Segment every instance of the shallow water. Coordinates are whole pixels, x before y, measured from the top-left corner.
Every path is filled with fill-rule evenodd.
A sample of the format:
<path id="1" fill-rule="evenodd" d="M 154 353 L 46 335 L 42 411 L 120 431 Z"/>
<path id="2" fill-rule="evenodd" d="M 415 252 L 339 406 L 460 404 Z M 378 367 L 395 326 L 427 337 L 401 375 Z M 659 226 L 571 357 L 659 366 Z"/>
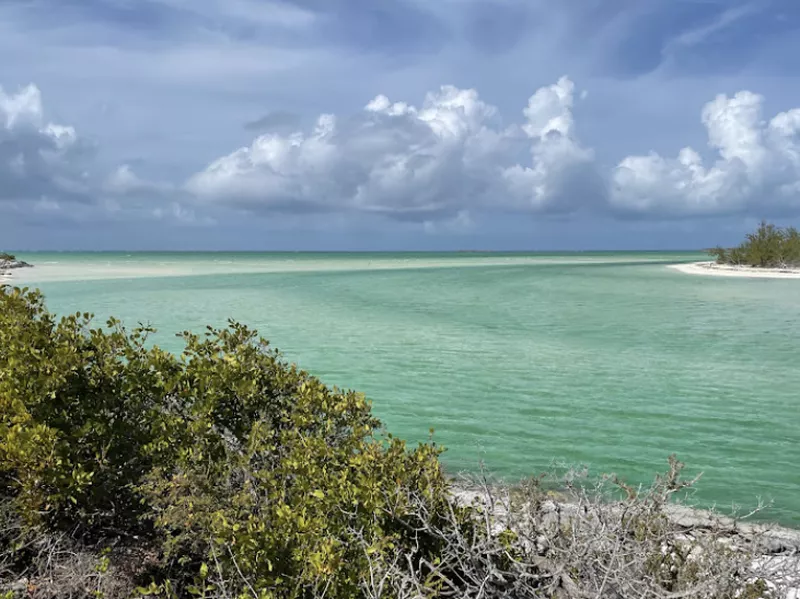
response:
<path id="1" fill-rule="evenodd" d="M 291 359 L 329 383 L 365 391 L 390 432 L 412 440 L 425 440 L 433 427 L 436 441 L 448 448 L 444 459 L 449 469 L 475 471 L 482 460 L 496 474 L 513 479 L 543 471 L 553 462 L 588 465 L 594 473 L 615 472 L 636 483 L 665 468 L 667 455 L 675 452 L 691 472 L 704 471 L 697 498 L 702 504 L 753 506 L 758 496 L 775 501 L 767 516 L 800 527 L 800 281 L 691 276 L 666 268 L 668 263 L 703 259 L 695 254 L 618 253 L 557 255 L 462 254 L 27 254 L 20 257 L 38 265 L 20 276 L 43 289 L 51 309 L 60 313 L 89 310 L 103 317 L 115 314 L 129 324 L 148 322 L 159 328 L 158 344 L 179 351 L 175 331 L 224 323 L 229 316 L 257 328 Z"/>

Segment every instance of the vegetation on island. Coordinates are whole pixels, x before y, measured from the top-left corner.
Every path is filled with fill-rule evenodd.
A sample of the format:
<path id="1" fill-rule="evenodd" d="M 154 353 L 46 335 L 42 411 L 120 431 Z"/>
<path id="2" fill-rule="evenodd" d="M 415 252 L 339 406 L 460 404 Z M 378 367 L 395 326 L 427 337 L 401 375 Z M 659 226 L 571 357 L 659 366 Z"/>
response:
<path id="1" fill-rule="evenodd" d="M 746 240 L 737 247 L 731 248 L 716 247 L 708 251 L 710 255 L 714 256 L 718 264 L 734 265 L 767 268 L 787 268 L 800 267 L 800 232 L 794 227 L 781 228 L 773 224 L 762 221 L 756 231 L 747 235 Z"/>
<path id="2" fill-rule="evenodd" d="M 14 255 L 3 252 L 0 252 L 0 274 L 3 274 L 10 264 L 16 261 L 16 257 Z"/>
<path id="3" fill-rule="evenodd" d="M 209 328 L 201 335 L 182 332 L 185 348 L 179 357 L 150 344 L 151 328 L 126 329 L 115 319 L 99 327 L 88 313 L 57 318 L 47 310 L 40 292 L 0 287 L 0 597 L 92 597 L 96 599 L 143 597 L 226 599 L 521 597 L 690 597 L 715 599 L 777 597 L 779 588 L 768 581 L 769 571 L 752 560 L 765 550 L 756 538 L 739 547 L 725 541 L 729 534 L 716 524 L 678 525 L 668 516 L 669 499 L 687 488 L 678 461 L 648 489 L 634 489 L 611 477 L 593 487 L 573 486 L 571 508 L 554 501 L 535 480 L 512 491 L 484 484 L 471 501 L 455 494 L 438 461 L 442 450 L 431 441 L 412 447 L 384 432 L 362 394 L 330 388 L 290 363 L 248 327 L 232 322 L 224 329 Z"/>
<path id="4" fill-rule="evenodd" d="M 16 256 L 4 252 L 0 252 L 0 274 L 4 274 L 5 270 L 8 269 L 30 267 L 31 265 L 25 262 L 17 260 Z"/>

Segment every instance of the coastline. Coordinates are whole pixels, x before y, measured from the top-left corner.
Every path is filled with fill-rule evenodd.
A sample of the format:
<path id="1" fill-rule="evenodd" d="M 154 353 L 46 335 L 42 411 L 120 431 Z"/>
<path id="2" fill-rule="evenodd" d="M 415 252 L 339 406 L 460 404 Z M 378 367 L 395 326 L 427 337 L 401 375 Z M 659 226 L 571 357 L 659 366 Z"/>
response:
<path id="1" fill-rule="evenodd" d="M 45 263 L 34 268 L 0 270 L 0 283 L 14 283 L 28 285 L 43 282 L 89 280 L 100 280 L 228 274 L 262 274 L 304 271 L 351 270 L 365 269 L 363 265 L 306 263 L 289 261 L 266 262 L 243 265 L 215 264 L 208 265 L 174 263 L 147 265 L 98 263 L 83 265 Z M 724 265 L 708 261 L 699 262 L 671 264 L 666 267 L 685 274 L 705 276 L 780 279 L 800 279 L 800 268 L 787 269 Z M 446 260 L 416 263 L 413 268 L 428 268 L 462 266 L 487 266 L 530 265 L 542 263 L 534 259 L 501 261 L 487 260 L 476 260 L 474 264 L 455 264 Z M 390 260 L 385 263 L 370 263 L 365 270 L 385 270 L 408 269 L 410 265 L 398 260 Z M 580 264 L 591 264 L 591 261 L 574 261 Z"/>
<path id="2" fill-rule="evenodd" d="M 763 268 L 747 266 L 722 265 L 714 262 L 709 261 L 707 262 L 701 262 L 677 264 L 668 265 L 668 268 L 687 274 L 710 276 L 753 278 L 788 279 L 800 279 L 800 269 L 783 268 Z"/>
<path id="3" fill-rule="evenodd" d="M 464 253 L 434 254 L 411 258 L 400 255 L 365 254 L 361 256 L 312 255 L 306 258 L 280 254 L 256 254 L 245 260 L 226 258 L 223 254 L 210 258 L 204 255 L 166 255 L 157 259 L 142 260 L 136 255 L 109 258 L 101 253 L 78 261 L 66 260 L 59 256 L 48 255 L 35 262 L 35 268 L 16 269 L 8 273 L 3 282 L 31 286 L 42 283 L 144 278 L 208 276 L 310 272 L 383 271 L 485 267 L 491 266 L 585 265 L 625 263 L 650 264 L 663 263 L 665 257 L 619 256 L 608 257 L 584 255 L 573 257 L 534 255 L 470 256 Z"/>
<path id="4" fill-rule="evenodd" d="M 479 506 L 488 516 L 487 524 L 496 535 L 507 528 L 513 531 L 541 556 L 547 556 L 550 548 L 557 544 L 560 532 L 566 528 L 571 530 L 573 544 L 577 543 L 585 550 L 590 550 L 597 538 L 592 521 L 602 522 L 602 534 L 626 534 L 625 526 L 614 529 L 626 517 L 663 517 L 661 535 L 662 551 L 671 544 L 684 550 L 687 556 L 698 555 L 724 547 L 747 556 L 742 566 L 749 569 L 752 577 L 762 579 L 775 594 L 762 594 L 762 598 L 775 596 L 790 599 L 800 599 L 800 530 L 785 527 L 775 523 L 739 519 L 725 515 L 713 509 L 700 509 L 680 503 L 659 503 L 656 495 L 649 498 L 615 501 L 589 495 L 553 493 L 514 496 L 514 488 L 486 486 L 465 480 L 460 482 L 451 480 L 450 495 L 459 506 Z"/>
<path id="5" fill-rule="evenodd" d="M 800 529 L 771 520 L 757 520 L 750 518 L 741 519 L 712 507 L 702 508 L 675 502 L 665 507 L 665 514 L 671 523 L 679 528 L 690 529 L 716 529 L 732 537 L 752 538 L 760 536 L 762 541 L 769 541 L 771 553 L 787 553 L 800 558 Z M 459 479 L 449 479 L 451 497 L 460 505 L 473 505 L 475 501 L 480 505 L 492 505 L 492 516 L 501 520 L 509 517 L 509 504 L 514 490 L 514 486 L 503 486 L 489 487 Z M 566 492 L 568 491 L 546 491 L 545 511 L 557 511 L 562 515 L 568 517 L 579 509 L 580 500 Z M 619 504 L 610 502 L 604 507 L 611 511 L 621 509 Z"/>
<path id="6" fill-rule="evenodd" d="M 3 283 L 12 279 L 12 274 L 14 270 L 24 269 L 28 269 L 32 268 L 32 265 L 26 262 L 17 259 L 13 256 L 4 253 L 0 253 L 0 283 Z"/>

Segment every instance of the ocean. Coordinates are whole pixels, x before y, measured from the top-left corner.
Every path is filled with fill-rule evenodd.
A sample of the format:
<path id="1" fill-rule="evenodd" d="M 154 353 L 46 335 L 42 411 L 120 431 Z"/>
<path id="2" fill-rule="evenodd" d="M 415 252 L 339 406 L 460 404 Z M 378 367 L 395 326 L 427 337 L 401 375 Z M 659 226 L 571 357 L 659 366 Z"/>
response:
<path id="1" fill-rule="evenodd" d="M 697 253 L 454 254 L 63 253 L 29 253 L 18 256 L 38 266 L 19 275 L 27 285 L 41 287 L 53 312 L 91 311 L 101 319 L 114 315 L 131 327 L 143 322 L 159 328 L 153 341 L 170 351 L 181 351 L 175 332 L 224 324 L 229 317 L 254 327 L 286 356 L 327 383 L 365 392 L 389 432 L 413 442 L 427 440 L 432 427 L 435 441 L 448 449 L 442 458 L 449 472 L 477 472 L 483 465 L 493 476 L 514 480 L 564 466 L 587 466 L 592 474 L 615 473 L 632 483 L 648 482 L 672 453 L 687 464 L 687 473 L 704 473 L 694 499 L 700 506 L 753 507 L 760 498 L 773 503 L 761 516 L 800 528 L 800 281 L 684 275 L 665 265 L 704 259 Z"/>

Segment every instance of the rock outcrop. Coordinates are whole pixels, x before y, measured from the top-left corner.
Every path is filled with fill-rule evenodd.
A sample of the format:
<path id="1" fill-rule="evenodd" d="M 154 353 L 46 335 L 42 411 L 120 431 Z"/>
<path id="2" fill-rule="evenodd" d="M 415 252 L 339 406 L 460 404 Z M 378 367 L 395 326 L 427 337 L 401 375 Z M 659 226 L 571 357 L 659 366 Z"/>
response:
<path id="1" fill-rule="evenodd" d="M 22 268 L 31 268 L 33 265 L 17 259 L 13 256 L 5 254 L 0 254 L 0 276 L 8 275 L 10 270 Z"/>

